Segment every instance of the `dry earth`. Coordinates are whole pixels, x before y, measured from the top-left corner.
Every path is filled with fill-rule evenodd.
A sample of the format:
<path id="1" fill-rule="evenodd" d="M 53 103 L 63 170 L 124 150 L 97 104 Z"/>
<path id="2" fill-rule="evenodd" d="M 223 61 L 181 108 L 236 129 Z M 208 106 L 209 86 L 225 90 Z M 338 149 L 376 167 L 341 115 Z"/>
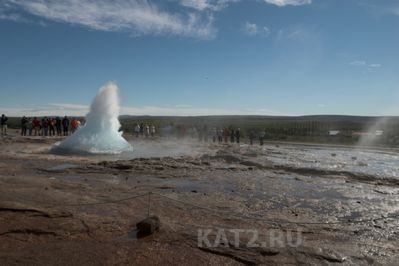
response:
<path id="1" fill-rule="evenodd" d="M 157 157 L 114 160 L 110 157 L 67 156 L 51 154 L 49 150 L 57 139 L 43 139 L 39 137 L 23 138 L 15 135 L 0 138 L 0 265 L 205 265 L 257 265 L 395 265 L 399 259 L 399 224 L 397 216 L 399 209 L 399 183 L 396 179 L 376 180 L 371 176 L 349 173 L 275 165 L 267 159 L 267 149 L 242 145 L 200 145 L 193 154 L 171 157 Z M 161 221 L 161 230 L 148 237 L 137 238 L 135 224 L 147 216 L 148 212 L 159 217 Z M 221 240 L 219 246 L 209 246 L 198 242 L 198 234 L 202 235 L 207 229 L 211 230 L 207 236 L 210 243 Z M 237 247 L 233 229 L 243 229 Z M 258 246 L 247 246 L 253 237 L 253 229 L 259 234 L 255 242 Z M 162 144 L 162 140 L 141 142 L 142 148 L 146 145 Z"/>

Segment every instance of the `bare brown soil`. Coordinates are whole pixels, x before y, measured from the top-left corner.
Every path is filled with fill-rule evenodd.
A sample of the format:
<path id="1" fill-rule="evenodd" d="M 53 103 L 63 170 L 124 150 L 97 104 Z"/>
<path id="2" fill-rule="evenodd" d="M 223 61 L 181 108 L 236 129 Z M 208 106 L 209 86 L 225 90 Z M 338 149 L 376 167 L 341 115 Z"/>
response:
<path id="1" fill-rule="evenodd" d="M 399 261 L 399 223 L 397 215 L 399 208 L 399 184 L 396 179 L 377 180 L 370 176 L 346 172 L 325 171 L 289 166 L 274 165 L 258 147 L 204 144 L 191 155 L 111 160 L 107 157 L 67 156 L 51 154 L 50 149 L 57 139 L 43 139 L 39 137 L 24 138 L 14 135 L 0 139 L 0 265 L 237 265 L 241 264 L 254 265 L 393 265 Z M 234 235 L 227 233 L 227 243 L 214 247 L 198 246 L 198 230 L 212 229 L 208 238 L 212 244 L 217 237 L 217 228 L 258 230 L 258 241 L 273 239 L 272 234 L 288 235 L 293 233 L 303 241 L 298 246 L 268 241 L 265 246 L 247 247 L 252 237 L 247 231 L 241 235 L 239 245 L 235 246 Z M 149 214 L 159 216 L 161 223 L 161 230 L 148 237 L 137 238 L 134 225 Z"/>

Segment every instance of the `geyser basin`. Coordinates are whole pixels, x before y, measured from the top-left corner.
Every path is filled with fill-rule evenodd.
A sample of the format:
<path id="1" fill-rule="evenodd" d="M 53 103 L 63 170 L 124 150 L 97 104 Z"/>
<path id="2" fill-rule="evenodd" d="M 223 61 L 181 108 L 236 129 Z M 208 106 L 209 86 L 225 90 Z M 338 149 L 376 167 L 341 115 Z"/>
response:
<path id="1" fill-rule="evenodd" d="M 116 154 L 129 151 L 132 151 L 132 147 L 122 136 L 122 132 L 119 132 L 120 124 L 118 119 L 119 113 L 119 107 L 118 88 L 116 84 L 111 81 L 104 86 L 100 88 L 96 96 L 93 100 L 91 104 L 89 113 L 86 116 L 86 124 L 78 129 L 75 133 L 60 143 L 56 144 L 52 150 L 58 153 L 72 153 L 111 154 Z"/>

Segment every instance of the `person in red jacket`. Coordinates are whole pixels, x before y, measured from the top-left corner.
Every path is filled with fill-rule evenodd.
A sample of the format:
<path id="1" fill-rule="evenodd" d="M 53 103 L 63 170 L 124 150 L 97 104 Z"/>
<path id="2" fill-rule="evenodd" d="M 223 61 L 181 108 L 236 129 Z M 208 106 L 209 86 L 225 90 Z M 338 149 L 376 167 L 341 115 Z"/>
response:
<path id="1" fill-rule="evenodd" d="M 71 130 L 73 134 L 77 129 L 78 127 L 78 120 L 75 118 L 74 117 L 71 121 Z"/>
<path id="2" fill-rule="evenodd" d="M 39 119 L 36 118 L 38 117 L 34 117 L 34 118 L 32 122 L 34 131 L 34 134 L 35 136 L 40 135 L 40 128 L 41 124 Z"/>

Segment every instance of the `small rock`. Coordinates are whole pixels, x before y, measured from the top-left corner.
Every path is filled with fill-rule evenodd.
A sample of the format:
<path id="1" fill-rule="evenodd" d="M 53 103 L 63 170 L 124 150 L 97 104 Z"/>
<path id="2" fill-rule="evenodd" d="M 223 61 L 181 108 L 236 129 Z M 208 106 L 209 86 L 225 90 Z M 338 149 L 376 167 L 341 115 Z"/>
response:
<path id="1" fill-rule="evenodd" d="M 261 255 L 266 256 L 274 256 L 279 254 L 281 252 L 277 249 L 273 248 L 269 248 L 267 249 L 265 248 L 261 250 L 260 253 Z"/>
<path id="2" fill-rule="evenodd" d="M 111 167 L 119 170 L 128 170 L 133 168 L 133 166 L 131 165 L 121 164 L 117 164 Z"/>
<path id="3" fill-rule="evenodd" d="M 197 193 L 199 191 L 195 190 L 191 190 L 192 193 Z"/>
<path id="4" fill-rule="evenodd" d="M 136 226 L 138 230 L 138 236 L 141 237 L 147 236 L 150 235 L 159 230 L 160 226 L 160 219 L 156 216 L 150 216 L 136 224 Z"/>

